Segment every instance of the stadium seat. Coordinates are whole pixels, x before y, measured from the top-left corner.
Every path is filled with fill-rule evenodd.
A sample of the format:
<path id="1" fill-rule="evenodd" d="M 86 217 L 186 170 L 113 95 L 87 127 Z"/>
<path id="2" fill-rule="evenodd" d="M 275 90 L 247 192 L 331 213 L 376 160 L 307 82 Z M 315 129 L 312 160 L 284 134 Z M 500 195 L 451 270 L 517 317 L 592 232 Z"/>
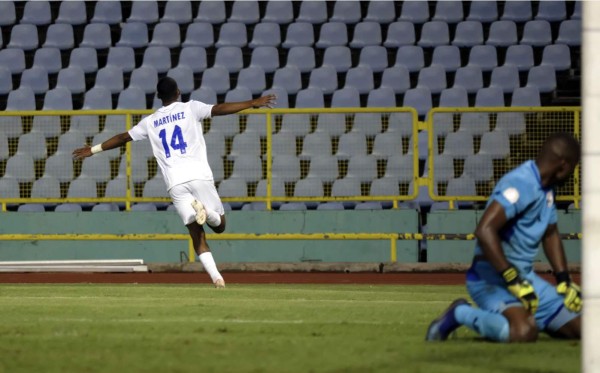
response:
<path id="1" fill-rule="evenodd" d="M 492 180 L 494 175 L 494 170 L 492 158 L 486 154 L 476 154 L 468 156 L 465 160 L 464 167 L 463 176 L 468 176 L 476 182 L 488 182 Z"/>
<path id="2" fill-rule="evenodd" d="M 455 72 L 461 65 L 460 51 L 458 47 L 454 46 L 442 45 L 444 46 L 439 46 L 434 49 L 432 58 L 432 62 L 430 66 L 437 65 L 442 66 L 446 72 Z"/>
<path id="3" fill-rule="evenodd" d="M 346 107 L 353 108 L 360 107 L 360 98 L 358 89 L 352 86 L 347 86 L 333 92 L 331 104 L 332 108 Z"/>
<path id="4" fill-rule="evenodd" d="M 421 24 L 429 21 L 429 7 L 428 3 L 419 1 L 407 1 L 402 3 L 402 7 L 399 19 L 397 20 L 401 21 L 405 21 L 410 22 L 416 24 Z"/>
<path id="5" fill-rule="evenodd" d="M 337 73 L 334 67 L 329 65 L 325 65 L 320 67 L 313 70 L 310 75 L 308 88 L 318 88 L 322 90 L 323 94 L 331 94 L 337 89 L 338 85 L 337 77 Z M 288 93 L 294 94 L 294 92 L 288 89 Z"/>
<path id="6" fill-rule="evenodd" d="M 22 153 L 16 154 L 9 158 L 7 162 L 3 179 L 14 179 L 21 183 L 33 182 L 35 178 L 34 160 L 32 156 L 26 152 Z"/>
<path id="7" fill-rule="evenodd" d="M 424 53 L 422 48 L 418 46 L 401 46 L 396 53 L 395 66 L 404 66 L 410 72 L 417 72 L 421 70 L 425 65 L 424 60 Z"/>
<path id="8" fill-rule="evenodd" d="M 435 94 L 439 94 L 443 90 L 447 88 L 446 74 L 443 67 L 439 65 L 431 65 L 422 69 L 419 73 L 417 85 L 417 88 L 423 87 L 428 88 L 431 93 Z"/>
<path id="9" fill-rule="evenodd" d="M 0 26 L 9 26 L 15 24 L 16 20 L 16 13 L 15 6 L 13 1 L 4 1 L 0 3 Z"/>
<path id="10" fill-rule="evenodd" d="M 215 42 L 215 47 L 219 48 L 228 46 L 233 47 L 239 47 L 241 48 L 247 46 L 247 39 L 246 26 L 244 23 L 232 22 L 227 22 L 222 25 L 220 30 L 219 37 L 216 43 Z"/>
<path id="11" fill-rule="evenodd" d="M 94 205 L 91 210 L 93 212 L 104 212 L 119 211 L 119 208 L 117 204 L 113 203 L 100 203 L 95 205 Z M 131 210 L 134 211 L 134 207 L 140 204 L 136 204 L 132 206 Z"/>
<path id="12" fill-rule="evenodd" d="M 17 212 L 45 212 L 45 208 L 43 204 L 32 204 L 34 203 L 29 204 L 25 204 L 19 205 L 18 209 L 17 207 Z"/>
<path id="13" fill-rule="evenodd" d="M 285 189 L 285 185 L 283 181 L 279 179 L 273 178 L 271 181 L 271 196 L 286 196 Z M 256 189 L 255 196 L 260 197 L 265 197 L 267 188 L 267 179 L 261 179 L 258 183 Z M 273 205 L 278 205 L 278 203 L 274 201 Z"/>
<path id="14" fill-rule="evenodd" d="M 59 71 L 56 86 L 59 87 L 64 87 L 68 89 L 71 93 L 76 94 L 84 93 L 86 89 L 85 78 L 85 71 L 81 67 L 77 65 L 73 65 Z"/>
<path id="15" fill-rule="evenodd" d="M 392 107 L 396 106 L 396 101 L 394 89 L 390 87 L 386 86 L 380 86 L 382 87 L 373 90 L 369 92 L 367 99 L 367 107 Z"/>
<path id="16" fill-rule="evenodd" d="M 262 22 L 270 22 L 278 24 L 288 24 L 294 20 L 294 16 L 293 5 L 292 1 L 276 1 L 272 2 L 267 2 L 264 17 L 262 18 Z"/>
<path id="17" fill-rule="evenodd" d="M 189 25 L 186 32 L 186 36 L 184 40 L 181 45 L 183 47 L 199 47 L 208 48 L 214 46 L 214 36 L 213 25 L 207 22 L 196 22 Z"/>
<path id="18" fill-rule="evenodd" d="M 273 178 L 277 178 L 282 180 L 285 182 L 295 182 L 299 180 L 301 175 L 300 167 L 300 163 L 298 159 L 295 155 L 283 154 L 279 154 L 272 157 L 272 174 Z"/>
<path id="19" fill-rule="evenodd" d="M 69 131 L 59 136 L 58 143 L 57 149 L 55 155 L 71 155 L 73 150 L 79 147 L 86 142 L 86 137 L 83 133 L 75 131 Z"/>
<path id="20" fill-rule="evenodd" d="M 373 73 L 372 69 L 368 66 L 364 65 L 359 65 L 359 66 L 351 68 L 347 71 L 345 83 L 344 88 L 355 88 L 359 94 L 367 94 L 374 89 L 374 84 Z M 357 106 L 360 106 L 360 102 L 359 102 Z"/>
<path id="21" fill-rule="evenodd" d="M 265 73 L 261 66 L 251 66 L 246 68 L 239 71 L 236 88 L 247 88 L 253 95 L 262 93 L 266 87 L 266 82 Z"/>
<path id="22" fill-rule="evenodd" d="M 12 76 L 11 72 L 8 68 L 4 66 L 0 66 L 0 95 L 7 95 L 13 88 Z M 46 73 L 47 75 L 47 70 Z"/>
<path id="23" fill-rule="evenodd" d="M 297 67 L 293 66 L 287 66 L 276 70 L 274 74 L 272 87 L 280 87 L 285 89 L 288 94 L 296 94 L 302 87 L 300 72 Z"/>
<path id="24" fill-rule="evenodd" d="M 570 50 L 568 46 L 563 44 L 555 44 L 544 47 L 542 57 L 541 65 L 549 65 L 554 67 L 555 71 L 563 71 L 571 69 L 571 63 Z"/>
<path id="25" fill-rule="evenodd" d="M 214 105 L 217 103 L 217 95 L 215 91 L 211 87 L 205 86 L 197 89 L 192 92 L 190 98 L 191 100 L 195 100 L 209 104 Z"/>
<path id="26" fill-rule="evenodd" d="M 222 47 L 217 49 L 215 57 L 215 66 L 222 66 L 226 68 L 229 73 L 236 73 L 240 71 L 243 67 L 243 59 L 242 52 L 241 48 L 237 47 Z"/>
<path id="27" fill-rule="evenodd" d="M 369 196 L 395 196 L 399 195 L 399 186 L 398 182 L 395 177 L 382 177 L 384 178 L 377 179 L 372 182 L 370 186 L 370 191 Z"/>
<path id="28" fill-rule="evenodd" d="M 34 110 L 36 109 L 34 93 L 30 87 L 24 86 L 10 92 L 7 99 L 7 103 L 6 110 L 23 111 Z"/>
<path id="29" fill-rule="evenodd" d="M 381 88 L 388 87 L 392 89 L 395 94 L 402 94 L 406 92 L 410 87 L 410 79 L 409 70 L 405 66 L 399 65 L 395 65 L 384 70 L 382 75 L 381 82 Z"/>
<path id="30" fill-rule="evenodd" d="M 203 87 L 207 86 L 211 88 L 218 94 L 223 94 L 227 92 L 230 88 L 229 73 L 225 67 L 216 65 L 212 67 L 205 70 L 202 76 L 202 85 Z"/>
<path id="31" fill-rule="evenodd" d="M 20 198 L 19 184 L 16 179 L 8 178 L 0 178 L 0 194 L 5 198 Z"/>
<path id="32" fill-rule="evenodd" d="M 534 19 L 537 20 L 545 20 L 551 22 L 561 21 L 567 18 L 566 6 L 565 1 L 561 0 L 556 1 L 546 2 L 544 1 L 540 2 L 537 13 Z"/>
<path id="33" fill-rule="evenodd" d="M 315 45 L 316 48 L 325 48 L 333 46 L 344 46 L 348 44 L 348 38 L 347 25 L 341 22 L 330 22 L 322 24 L 320 31 L 319 37 Z"/>
<path id="34" fill-rule="evenodd" d="M 225 96 L 225 102 L 237 102 L 248 101 L 252 99 L 252 94 L 250 90 L 248 88 L 244 87 L 236 87 L 236 88 L 227 92 Z"/>
<path id="35" fill-rule="evenodd" d="M 479 45 L 471 48 L 469 54 L 469 60 L 467 66 L 475 66 L 479 67 L 481 71 L 491 71 L 498 66 L 498 61 L 496 48 L 491 45 Z"/>
<path id="36" fill-rule="evenodd" d="M 47 70 L 49 74 L 56 74 L 62 68 L 61 51 L 57 48 L 40 48 L 35 51 L 33 65 L 43 67 Z M 0 64 L 9 68 L 13 74 L 22 72 L 25 68 L 25 56 L 23 51 L 19 49 L 7 49 L 3 50 L 0 50 Z"/>
<path id="37" fill-rule="evenodd" d="M 480 149 L 478 154 L 484 154 L 489 156 L 493 159 L 504 159 L 510 154 L 510 150 L 509 133 L 497 130 L 493 131 L 484 133 L 481 139 Z M 515 113 L 503 113 L 506 114 L 517 114 Z"/>
<path id="38" fill-rule="evenodd" d="M 171 22 L 162 22 L 157 24 L 154 28 L 149 46 L 163 46 L 169 48 L 175 48 L 179 47 L 181 43 L 181 39 L 180 30 L 179 24 Z"/>
<path id="39" fill-rule="evenodd" d="M 209 133 L 219 133 L 223 136 L 229 137 L 237 135 L 240 131 L 238 117 L 231 115 L 226 116 L 218 116 L 211 119 L 211 124 Z M 248 142 L 252 143 L 252 147 L 254 148 L 256 139 L 254 137 L 249 140 L 243 140 L 237 139 L 242 142 Z M 260 154 L 254 149 L 253 154 Z"/>
<path id="40" fill-rule="evenodd" d="M 295 184 L 294 193 L 294 197 L 320 197 L 324 196 L 323 184 L 321 180 L 317 178 L 307 178 L 300 180 Z"/>
<path id="41" fill-rule="evenodd" d="M 534 55 L 533 48 L 528 45 L 512 45 L 508 47 L 505 59 L 505 65 L 515 65 L 520 72 L 527 71 L 534 66 Z"/>
<path id="42" fill-rule="evenodd" d="M 357 155 L 367 155 L 367 146 L 366 137 L 364 134 L 355 132 L 349 132 L 341 135 L 339 139 L 338 149 L 334 156 L 341 160 L 347 160 L 351 157 Z"/>
<path id="43" fill-rule="evenodd" d="M 372 155 L 380 159 L 386 159 L 392 156 L 398 155 L 402 155 L 402 134 L 398 132 L 394 132 L 390 133 L 387 132 L 383 133 L 378 133 L 375 137 L 373 147 Z"/>
<path id="44" fill-rule="evenodd" d="M 311 131 L 310 116 L 306 114 L 284 114 L 282 118 L 280 133 L 288 133 L 298 137 L 307 135 Z"/>
<path id="45" fill-rule="evenodd" d="M 362 17 L 361 13 L 360 2 L 352 2 L 336 1 L 333 9 L 333 13 L 330 19 L 330 22 L 340 22 L 350 24 L 354 24 L 360 21 Z"/>
<path id="46" fill-rule="evenodd" d="M 503 91 L 501 87 L 495 86 L 491 86 L 486 88 L 482 88 L 477 91 L 475 99 L 475 107 L 501 107 L 505 106 Z"/>
<path id="47" fill-rule="evenodd" d="M 56 206 L 54 212 L 81 212 L 83 211 L 81 205 L 76 203 L 63 203 L 65 204 L 60 204 Z"/>
<path id="48" fill-rule="evenodd" d="M 518 70 L 516 66 L 512 65 L 503 65 L 505 66 L 500 66 L 493 69 L 491 77 L 490 87 L 499 87 L 503 93 L 511 93 L 512 91 L 520 86 Z"/>
<path id="49" fill-rule="evenodd" d="M 149 0 L 150 1 L 137 2 L 133 2 L 131 8 L 131 14 L 127 19 L 127 23 L 135 22 L 139 22 L 147 24 L 152 24 L 158 22 L 159 18 L 158 4 L 157 1 Z"/>
<path id="50" fill-rule="evenodd" d="M 427 48 L 435 47 L 441 45 L 445 45 L 449 44 L 449 28 L 447 22 L 437 21 L 431 21 L 423 24 L 423 27 L 421 31 L 421 36 L 416 45 Z"/>
<path id="51" fill-rule="evenodd" d="M 158 81 L 158 74 L 156 70 L 153 66 L 145 65 L 133 70 L 131 74 L 130 79 L 129 87 L 135 87 L 139 88 L 146 94 L 150 94 L 155 92 Z"/>
<path id="52" fill-rule="evenodd" d="M 295 108 L 321 108 L 325 107 L 324 102 L 324 98 L 322 90 L 316 87 L 311 87 L 298 91 L 296 98 Z"/>
<path id="53" fill-rule="evenodd" d="M 83 160 L 82 164 L 81 173 L 79 176 L 80 179 L 87 178 L 94 180 L 96 182 L 107 182 L 111 177 L 111 171 L 110 162 L 108 157 L 90 157 Z"/>
<path id="54" fill-rule="evenodd" d="M 38 48 L 39 42 L 37 28 L 34 24 L 19 24 L 14 26 L 11 30 L 9 43 L 6 46 L 6 48 L 16 48 L 21 49 L 24 51 L 29 51 L 34 50 Z"/>
<path id="55" fill-rule="evenodd" d="M 362 182 L 371 182 L 377 178 L 377 174 L 378 170 L 377 165 L 377 160 L 375 156 L 369 155 L 354 155 L 349 158 L 348 169 L 347 173 L 345 177 L 348 178 L 352 178 L 360 180 Z"/>
<path id="56" fill-rule="evenodd" d="M 249 1 L 235 1 L 234 0 L 230 17 L 228 18 L 228 22 L 237 22 L 245 24 L 253 24 L 258 22 L 260 17 L 259 10 L 258 1 Z"/>
<path id="57" fill-rule="evenodd" d="M 359 56 L 359 61 L 358 66 L 367 66 L 375 73 L 380 73 L 384 71 L 388 66 L 388 59 L 387 48 L 380 46 L 367 46 L 362 48 Z"/>
<path id="58" fill-rule="evenodd" d="M 297 22 L 306 22 L 312 24 L 320 24 L 326 22 L 328 18 L 327 13 L 326 2 L 318 1 L 310 1 L 306 2 L 301 2 L 298 16 L 296 19 Z"/>
<path id="59" fill-rule="evenodd" d="M 108 65 L 98 70 L 96 77 L 96 82 L 95 87 L 104 87 L 108 89 L 112 94 L 116 94 L 124 89 L 123 75 L 122 70 L 118 67 Z"/>
<path id="60" fill-rule="evenodd" d="M 280 29 L 279 25 L 275 23 L 265 23 L 264 21 L 255 25 L 253 34 L 252 39 L 248 45 L 251 48 L 255 48 L 261 46 L 268 46 L 277 47 L 281 44 L 281 40 Z"/>
<path id="61" fill-rule="evenodd" d="M 316 67 L 314 49 L 310 47 L 302 46 L 295 47 L 291 47 L 288 51 L 287 56 L 287 61 L 286 66 L 296 66 L 301 73 L 307 73 L 312 71 Z M 278 58 L 278 56 L 273 53 L 273 56 L 269 56 L 269 58 Z M 329 49 L 329 47 L 326 51 L 326 54 Z M 349 49 L 347 53 L 350 53 Z"/>
<path id="62" fill-rule="evenodd" d="M 480 136 L 485 133 L 490 131 L 490 123 L 489 114 L 485 112 L 467 112 L 461 114 L 460 118 L 460 122 L 459 131 L 467 133 L 473 136 Z"/>
<path id="63" fill-rule="evenodd" d="M 169 50 L 167 47 L 159 46 L 155 46 L 153 47 L 148 47 L 144 50 L 142 66 L 151 66 L 155 68 L 158 73 L 166 73 L 171 67 L 171 58 Z"/>
<path id="64" fill-rule="evenodd" d="M 446 196 L 476 196 L 476 189 L 475 182 L 470 176 L 463 176 L 449 180 L 446 190 Z M 459 202 L 459 208 L 464 206 L 468 207 L 472 205 L 469 203 Z"/>
<path id="65" fill-rule="evenodd" d="M 118 129 L 121 131 L 113 130 L 112 131 L 112 127 L 116 127 L 117 122 L 110 126 L 106 125 L 103 131 L 99 133 L 93 135 L 92 143 L 97 144 L 101 143 L 107 140 L 120 132 L 124 132 L 124 129 Z M 95 157 L 107 157 L 111 159 L 111 160 L 115 160 L 119 159 L 120 155 L 120 149 L 111 149 L 113 150 L 104 151 L 99 155 Z M 118 115 L 117 118 L 122 119 L 122 116 Z M 117 123 L 120 124 L 124 127 L 124 123 Z M 109 121 L 108 116 L 106 121 Z"/>
<path id="66" fill-rule="evenodd" d="M 169 197 L 169 196 L 165 182 L 162 178 L 153 178 L 145 182 L 142 193 L 142 197 Z"/>
<path id="67" fill-rule="evenodd" d="M 374 22 L 381 24 L 388 24 L 392 22 L 396 19 L 396 15 L 395 6 L 394 2 L 388 1 L 374 1 L 369 3 L 367 13 L 363 21 Z"/>
<path id="68" fill-rule="evenodd" d="M 382 132 L 381 114 L 377 113 L 356 113 L 354 116 L 353 126 L 351 132 L 355 132 L 362 133 L 369 137 L 373 137 L 378 134 Z"/>
<path id="69" fill-rule="evenodd" d="M 548 93 L 552 92 L 556 89 L 557 85 L 556 75 L 555 71 L 553 67 L 549 65 L 541 65 L 534 67 L 529 71 L 527 81 L 527 86 L 532 86 L 537 87 L 540 93 Z"/>
<path id="70" fill-rule="evenodd" d="M 116 66 L 121 67 L 124 73 L 128 73 L 132 72 L 135 67 L 135 61 L 134 50 L 129 47 L 111 47 L 108 52 L 107 61 L 107 65 L 112 65 Z M 93 72 L 91 71 L 85 71 L 88 72 Z"/>
<path id="71" fill-rule="evenodd" d="M 456 159 L 464 159 L 468 156 L 474 154 L 473 139 L 471 133 L 464 131 L 450 133 L 446 136 L 444 150 L 442 154 L 450 156 Z"/>
<path id="72" fill-rule="evenodd" d="M 117 109 L 123 109 L 142 110 L 146 109 L 146 103 L 145 92 L 140 88 L 133 86 L 131 86 L 119 93 L 118 101 L 117 105 Z"/>
<path id="73" fill-rule="evenodd" d="M 90 23 L 105 23 L 110 25 L 114 25 L 122 22 L 122 11 L 120 2 L 100 1 L 95 3 L 94 13 Z"/>
<path id="74" fill-rule="evenodd" d="M 433 174 L 430 174 L 428 168 L 429 164 L 427 164 L 426 171 L 434 183 L 444 183 L 453 178 L 454 178 L 454 166 L 453 157 L 450 155 L 441 154 L 437 155 L 433 158 Z"/>
<path id="75" fill-rule="evenodd" d="M 344 210 L 345 208 L 343 203 L 339 202 L 328 202 L 324 203 L 320 203 L 317 207 L 316 210 Z"/>
<path id="76" fill-rule="evenodd" d="M 555 44 L 565 44 L 569 46 L 580 46 L 582 38 L 582 22 L 579 20 L 568 20 L 561 22 L 558 33 L 558 37 L 555 41 Z"/>
<path id="77" fill-rule="evenodd" d="M 526 130 L 525 118 L 524 113 L 506 112 L 500 112 L 497 116 L 496 123 L 495 132 L 503 132 L 510 136 L 525 134 Z"/>
<path id="78" fill-rule="evenodd" d="M 503 20 L 507 20 L 515 22 L 524 22 L 530 20 L 532 17 L 532 11 L 531 2 L 528 0 L 520 0 L 516 1 L 510 1 L 505 4 L 503 13 L 500 19 Z"/>
<path id="79" fill-rule="evenodd" d="M 463 47 L 472 47 L 478 45 L 482 45 L 484 41 L 484 37 L 483 28 L 481 22 L 477 21 L 464 21 L 457 24 L 455 35 L 452 41 L 452 46 Z M 480 2 L 472 2 L 472 4 L 478 3 Z"/>
<path id="80" fill-rule="evenodd" d="M 308 174 L 306 178 L 315 178 L 323 182 L 328 183 L 332 182 L 338 178 L 338 161 L 336 157 L 322 154 L 317 156 L 311 157 L 310 161 L 309 170 Z"/>
<path id="81" fill-rule="evenodd" d="M 302 202 L 288 202 L 283 204 L 279 207 L 280 212 L 281 211 L 295 211 L 306 210 L 308 209 L 306 204 Z"/>
<path id="82" fill-rule="evenodd" d="M 352 66 L 351 55 L 350 49 L 345 46 L 333 46 L 326 48 L 323 57 L 323 65 L 328 65 L 334 67 L 338 73 L 345 72 Z"/>
<path id="83" fill-rule="evenodd" d="M 262 96 L 270 94 L 272 94 L 276 96 L 276 104 L 273 106 L 276 108 L 288 108 L 289 106 L 288 95 L 285 89 L 280 87 L 272 87 L 262 93 Z"/>
<path id="84" fill-rule="evenodd" d="M 34 94 L 42 94 L 46 92 L 49 88 L 48 73 L 46 69 L 42 67 L 38 66 L 33 66 L 33 67 L 22 72 L 21 77 L 20 86 L 25 86 L 30 87 Z M 12 79 L 10 83 L 12 87 Z"/>
<path id="85" fill-rule="evenodd" d="M 391 23 L 388 27 L 387 35 L 383 45 L 388 48 L 393 48 L 405 46 L 410 45 L 414 45 L 416 40 L 415 33 L 414 24 L 411 22 L 399 21 Z M 388 3 L 386 2 L 370 2 L 373 3 Z"/>
<path id="86" fill-rule="evenodd" d="M 276 47 L 255 47 L 252 51 L 250 66 L 254 67 L 255 66 L 259 67 L 263 69 L 265 73 L 272 73 L 280 67 L 279 60 L 279 53 Z M 314 59 L 314 53 L 312 49 L 307 47 L 313 54 Z M 292 51 L 289 51 L 288 53 L 288 54 Z"/>
<path id="87" fill-rule="evenodd" d="M 308 133 L 304 138 L 303 142 L 302 151 L 298 157 L 302 160 L 310 160 L 322 156 L 332 156 L 332 147 L 330 137 L 322 133 Z"/>
<path id="88" fill-rule="evenodd" d="M 499 47 L 507 47 L 511 45 L 518 44 L 517 35 L 517 28 L 515 22 L 511 20 L 499 20 L 501 21 L 496 21 L 491 24 L 488 37 L 485 44 Z M 516 1 L 514 2 L 508 2 L 511 3 L 516 3 L 520 1 Z"/>
<path id="89" fill-rule="evenodd" d="M 234 160 L 241 159 L 247 157 L 259 157 L 261 153 L 260 139 L 258 135 L 254 133 L 248 133 L 244 132 L 234 136 L 232 145 L 231 150 L 229 155 L 229 159 Z"/>
<path id="90" fill-rule="evenodd" d="M 97 72 L 98 68 L 98 61 L 96 49 L 92 48 L 84 47 L 74 48 L 71 52 L 69 62 L 69 67 L 77 67 L 81 69 L 83 73 L 93 73 Z M 84 88 L 85 91 L 85 85 Z"/>
<path id="91" fill-rule="evenodd" d="M 432 16 L 432 21 L 439 21 L 446 22 L 451 24 L 461 22 L 464 17 L 463 10 L 463 6 L 462 2 L 454 1 L 436 1 L 435 13 L 433 17 Z"/>
<path id="92" fill-rule="evenodd" d="M 146 24 L 141 22 L 130 22 L 122 24 L 121 35 L 119 41 L 114 45 L 117 46 L 136 48 L 145 48 L 148 44 L 148 28 Z"/>
<path id="93" fill-rule="evenodd" d="M 73 110 L 72 102 L 72 98 L 71 91 L 67 88 L 63 86 L 57 85 L 54 89 L 47 91 L 44 98 L 43 110 Z"/>
<path id="94" fill-rule="evenodd" d="M 425 116 L 432 107 L 432 103 L 431 92 L 427 87 L 422 86 L 407 90 L 404 96 L 403 106 L 412 107 L 416 110 L 419 116 Z"/>
<path id="95" fill-rule="evenodd" d="M 552 36 L 550 23 L 548 21 L 540 20 L 533 20 L 525 23 L 523 30 L 523 35 L 519 43 L 533 46 L 540 47 L 552 44 Z"/>
<path id="96" fill-rule="evenodd" d="M 87 47 L 97 49 L 108 49 L 111 45 L 111 35 L 110 26 L 106 24 L 100 23 L 91 23 L 86 25 L 83 36 L 83 39 L 79 45 L 79 47 Z"/>
<path id="97" fill-rule="evenodd" d="M 334 197 L 352 197 L 361 195 L 361 184 L 358 179 L 350 178 L 346 178 L 342 179 L 338 179 L 333 182 L 331 195 Z M 353 206 L 355 203 L 344 203 L 345 206 L 349 205 Z"/>
<path id="98" fill-rule="evenodd" d="M 303 22 L 294 22 L 288 26 L 285 40 L 282 44 L 282 47 L 287 49 L 299 46 L 312 47 L 314 43 L 315 38 L 314 31 L 312 24 Z M 314 4 L 319 2 L 305 2 L 308 3 L 312 3 Z"/>
<path id="99" fill-rule="evenodd" d="M 479 1 L 471 2 L 471 4 L 468 16 L 466 18 L 467 21 L 478 21 L 484 23 L 489 23 L 497 20 L 498 16 L 497 1 Z"/>
<path id="100" fill-rule="evenodd" d="M 74 38 L 73 27 L 69 24 L 62 24 L 58 23 L 56 24 L 51 24 L 48 28 L 45 41 L 42 47 L 52 47 L 57 48 L 61 50 L 65 50 L 70 49 L 74 47 Z M 62 4 L 72 3 L 76 3 L 75 1 L 73 2 L 67 2 Z"/>
<path id="101" fill-rule="evenodd" d="M 432 128 L 434 137 L 444 137 L 449 133 L 453 131 L 454 125 L 454 114 L 446 112 L 437 112 L 433 114 Z"/>
<path id="102" fill-rule="evenodd" d="M 570 19 L 577 20 L 581 20 L 582 18 L 582 1 L 575 1 L 574 4 L 574 8 L 572 13 L 570 17 Z"/>
<path id="103" fill-rule="evenodd" d="M 20 21 L 21 24 L 28 24 L 37 26 L 42 25 L 49 25 L 52 21 L 52 17 L 50 3 L 49 1 L 33 1 L 31 2 L 26 2 L 23 9 L 23 13 L 22 17 Z"/>
<path id="104" fill-rule="evenodd" d="M 230 179 L 239 179 L 248 182 L 252 183 L 257 182 L 262 178 L 262 164 L 261 160 L 259 156 L 255 156 L 244 154 L 244 156 L 238 157 L 234 160 L 233 170 Z"/>
<path id="105" fill-rule="evenodd" d="M 317 122 L 317 126 L 315 130 L 316 133 L 326 133 L 332 136 L 339 136 L 346 132 L 346 119 L 344 114 L 334 113 L 323 113 L 318 116 Z"/>
<path id="106" fill-rule="evenodd" d="M 110 91 L 104 87 L 93 87 L 85 93 L 83 109 L 93 110 L 94 109 L 102 110 L 103 109 L 112 109 L 112 104 Z"/>
<path id="107" fill-rule="evenodd" d="M 267 121 L 266 115 L 262 114 L 252 114 L 247 116 L 246 121 L 246 127 L 244 132 L 252 132 L 257 134 L 263 138 L 267 136 L 266 120 Z"/>
<path id="108" fill-rule="evenodd" d="M 439 107 L 468 107 L 468 92 L 466 88 L 460 85 L 457 85 L 455 79 L 455 85 L 451 88 L 445 89 L 441 92 L 439 104 Z"/>
<path id="109" fill-rule="evenodd" d="M 537 86 L 528 86 L 526 87 L 518 88 L 513 91 L 511 105 L 512 107 L 518 106 L 537 107 L 542 106 L 541 101 L 540 94 L 539 90 Z"/>
<path id="110" fill-rule="evenodd" d="M 355 48 L 362 48 L 368 46 L 381 45 L 382 41 L 381 28 L 380 24 L 373 22 L 358 22 L 355 26 L 353 37 L 349 44 L 350 47 Z"/>
<path id="111" fill-rule="evenodd" d="M 212 24 L 220 24 L 226 21 L 226 11 L 224 2 L 215 1 L 215 2 L 210 1 L 200 2 L 197 15 L 193 22 L 206 22 Z"/>
<path id="112" fill-rule="evenodd" d="M 178 24 L 187 24 L 192 22 L 192 7 L 190 1 L 175 1 L 171 2 L 167 2 L 164 9 L 164 15 L 160 18 L 160 22 L 170 22 Z"/>
<path id="113" fill-rule="evenodd" d="M 179 89 L 182 94 L 186 94 L 191 93 L 194 89 L 194 74 L 191 68 L 187 66 L 178 66 L 171 69 L 167 72 L 167 76 L 173 78 L 177 83 Z"/>

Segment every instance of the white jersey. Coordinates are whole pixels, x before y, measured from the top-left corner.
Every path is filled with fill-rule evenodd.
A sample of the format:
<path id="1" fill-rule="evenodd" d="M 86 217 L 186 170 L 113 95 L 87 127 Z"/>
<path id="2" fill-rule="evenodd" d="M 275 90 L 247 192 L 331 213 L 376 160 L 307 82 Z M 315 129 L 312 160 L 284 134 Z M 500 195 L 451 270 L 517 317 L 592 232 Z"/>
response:
<path id="1" fill-rule="evenodd" d="M 201 120 L 211 117 L 211 111 L 213 106 L 192 100 L 186 103 L 175 102 L 167 106 L 162 107 L 152 114 L 142 120 L 128 132 L 134 141 L 149 138 L 153 152 L 163 175 L 168 190 L 174 186 L 193 180 L 213 180 L 213 175 L 208 162 L 206 146 L 203 133 Z"/>

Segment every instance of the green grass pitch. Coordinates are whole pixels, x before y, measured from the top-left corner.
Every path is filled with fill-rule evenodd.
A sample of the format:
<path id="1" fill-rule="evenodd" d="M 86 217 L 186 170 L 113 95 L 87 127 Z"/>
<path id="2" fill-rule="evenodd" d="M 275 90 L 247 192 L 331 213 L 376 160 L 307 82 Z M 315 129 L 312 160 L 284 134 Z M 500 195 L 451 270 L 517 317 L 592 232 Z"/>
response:
<path id="1" fill-rule="evenodd" d="M 580 342 L 550 340 L 545 334 L 538 343 L 514 345 L 498 344 L 483 341 L 464 327 L 458 330 L 456 338 L 444 343 L 425 343 L 424 336 L 427 326 L 452 300 L 465 294 L 462 286 L 274 285 L 230 285 L 226 290 L 216 290 L 206 285 L 0 285 L 0 372 L 461 372 L 515 372 L 519 373 L 580 372 Z"/>

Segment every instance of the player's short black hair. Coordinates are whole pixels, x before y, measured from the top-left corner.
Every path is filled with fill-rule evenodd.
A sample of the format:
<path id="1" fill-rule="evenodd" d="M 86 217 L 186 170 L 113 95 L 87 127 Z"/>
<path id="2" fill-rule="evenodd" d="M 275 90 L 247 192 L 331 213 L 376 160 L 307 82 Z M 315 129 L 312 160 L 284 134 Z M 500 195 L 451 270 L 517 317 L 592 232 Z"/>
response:
<path id="1" fill-rule="evenodd" d="M 169 77 L 163 77 L 158 81 L 157 86 L 157 97 L 164 101 L 173 100 L 177 98 L 177 93 L 178 87 L 176 82 L 173 78 Z"/>
<path id="2" fill-rule="evenodd" d="M 542 147 L 540 156 L 545 157 L 552 157 L 552 156 L 564 159 L 570 162 L 575 163 L 579 162 L 581 155 L 581 146 L 579 142 L 572 134 L 564 132 L 558 132 L 550 135 L 545 141 Z"/>

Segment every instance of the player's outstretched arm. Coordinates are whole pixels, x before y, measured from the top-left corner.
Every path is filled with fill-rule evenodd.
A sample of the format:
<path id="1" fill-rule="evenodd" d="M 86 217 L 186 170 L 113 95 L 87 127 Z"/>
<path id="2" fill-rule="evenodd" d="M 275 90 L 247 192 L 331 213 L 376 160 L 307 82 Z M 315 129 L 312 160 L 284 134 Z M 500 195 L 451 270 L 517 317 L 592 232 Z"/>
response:
<path id="1" fill-rule="evenodd" d="M 72 154 L 74 159 L 79 160 L 90 156 L 101 151 L 113 149 L 119 147 L 132 140 L 132 139 L 128 132 L 124 132 L 116 135 L 102 143 L 92 146 L 86 145 L 81 148 L 75 149 Z"/>
<path id="2" fill-rule="evenodd" d="M 255 99 L 241 102 L 222 103 L 213 106 L 211 112 L 211 116 L 217 116 L 231 114 L 236 113 L 243 110 L 251 108 L 255 108 L 266 107 L 271 108 L 275 103 L 276 96 L 272 94 Z"/>
<path id="3" fill-rule="evenodd" d="M 556 223 L 548 226 L 543 238 L 542 243 L 546 257 L 547 257 L 554 271 L 557 285 L 556 289 L 558 293 L 564 296 L 564 305 L 570 310 L 576 312 L 580 312 L 582 307 L 581 290 L 578 285 L 573 282 L 568 271 L 566 256 Z"/>

